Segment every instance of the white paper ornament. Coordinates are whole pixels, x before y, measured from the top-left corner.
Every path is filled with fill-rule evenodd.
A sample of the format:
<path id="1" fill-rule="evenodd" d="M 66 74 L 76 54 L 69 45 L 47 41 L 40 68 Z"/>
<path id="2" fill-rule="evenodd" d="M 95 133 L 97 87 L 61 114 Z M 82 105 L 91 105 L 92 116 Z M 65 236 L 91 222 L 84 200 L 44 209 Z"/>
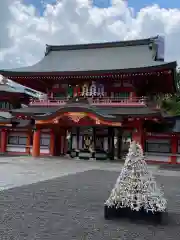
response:
<path id="1" fill-rule="evenodd" d="M 138 211 L 142 208 L 146 211 L 156 212 L 157 211 L 162 212 L 166 210 L 167 206 L 167 201 L 164 197 L 162 190 L 156 186 L 156 182 L 148 170 L 147 165 L 144 159 L 143 151 L 141 145 L 133 141 L 130 146 L 129 151 L 126 158 L 124 166 L 108 199 L 105 204 L 108 206 L 125 207 L 131 208 L 131 210 Z"/>

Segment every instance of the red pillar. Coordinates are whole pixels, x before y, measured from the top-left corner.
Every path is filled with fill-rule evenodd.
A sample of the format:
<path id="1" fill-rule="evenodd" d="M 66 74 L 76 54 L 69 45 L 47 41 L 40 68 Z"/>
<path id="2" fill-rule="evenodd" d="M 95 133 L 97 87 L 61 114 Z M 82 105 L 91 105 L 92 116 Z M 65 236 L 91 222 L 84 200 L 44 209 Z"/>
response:
<path id="1" fill-rule="evenodd" d="M 53 130 L 51 130 L 50 135 L 50 151 L 49 151 L 51 156 L 54 156 L 55 150 L 55 134 Z"/>
<path id="2" fill-rule="evenodd" d="M 64 134 L 64 146 L 63 153 L 66 154 L 68 149 L 68 145 L 67 134 L 67 129 L 65 129 Z"/>
<path id="3" fill-rule="evenodd" d="M 33 138 L 33 142 L 32 155 L 33 157 L 37 157 L 40 156 L 40 131 L 41 130 L 37 129 L 34 131 Z"/>
<path id="4" fill-rule="evenodd" d="M 2 129 L 1 134 L 1 152 L 4 153 L 6 152 L 7 142 L 7 131 L 4 129 Z"/>
<path id="5" fill-rule="evenodd" d="M 171 139 L 171 148 L 172 154 L 170 158 L 170 163 L 172 164 L 176 164 L 177 156 L 176 157 L 178 144 L 177 136 L 173 135 Z"/>

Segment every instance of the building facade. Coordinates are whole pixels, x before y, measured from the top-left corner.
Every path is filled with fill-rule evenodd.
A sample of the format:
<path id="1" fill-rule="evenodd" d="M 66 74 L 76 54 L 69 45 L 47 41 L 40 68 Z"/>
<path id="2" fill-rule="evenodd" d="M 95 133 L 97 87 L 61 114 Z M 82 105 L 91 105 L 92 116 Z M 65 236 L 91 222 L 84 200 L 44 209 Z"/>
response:
<path id="1" fill-rule="evenodd" d="M 178 163 L 179 135 L 171 130 L 172 125 L 158 106 L 157 95 L 177 92 L 175 79 L 176 62 L 166 62 L 156 57 L 156 38 L 138 40 L 107 43 L 55 46 L 47 45 L 44 58 L 39 62 L 32 66 L 16 69 L 0 71 L 3 76 L 26 86 L 45 93 L 46 97 L 39 100 L 31 99 L 27 108 L 11 109 L 12 120 L 19 121 L 19 126 L 15 125 L 9 128 L 2 121 L 1 142 L 1 153 L 33 155 L 31 156 L 38 157 L 43 155 L 56 156 L 69 154 L 73 157 L 88 159 L 121 159 L 126 152 L 130 141 L 135 140 L 141 144 L 147 156 L 147 161 Z"/>

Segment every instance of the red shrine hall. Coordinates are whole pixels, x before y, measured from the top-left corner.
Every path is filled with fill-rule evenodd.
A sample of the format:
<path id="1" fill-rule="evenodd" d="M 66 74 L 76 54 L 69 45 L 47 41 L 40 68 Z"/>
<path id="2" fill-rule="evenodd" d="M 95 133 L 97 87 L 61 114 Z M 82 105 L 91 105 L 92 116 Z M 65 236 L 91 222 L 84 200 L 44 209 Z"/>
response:
<path id="1" fill-rule="evenodd" d="M 20 68 L 0 71 L 1 75 L 25 86 L 44 93 L 38 99 L 26 97 L 26 101 L 19 98 L 18 93 L 15 98 L 19 105 L 10 109 L 2 109 L 1 113 L 8 112 L 9 117 L 0 119 L 1 130 L 0 153 L 30 155 L 34 157 L 45 156 L 59 156 L 68 154 L 72 157 L 84 159 L 100 159 L 121 160 L 128 149 L 130 141 L 135 140 L 141 144 L 145 152 L 147 161 L 155 162 L 180 163 L 178 155 L 180 151 L 180 136 L 177 131 L 173 131 L 172 119 L 159 108 L 157 96 L 161 94 L 176 93 L 175 73 L 176 69 L 176 62 L 165 62 L 160 51 L 159 37 L 128 41 L 89 44 L 54 46 L 46 45 L 44 58 L 34 65 Z M 8 98 L 11 99 L 11 93 Z"/>

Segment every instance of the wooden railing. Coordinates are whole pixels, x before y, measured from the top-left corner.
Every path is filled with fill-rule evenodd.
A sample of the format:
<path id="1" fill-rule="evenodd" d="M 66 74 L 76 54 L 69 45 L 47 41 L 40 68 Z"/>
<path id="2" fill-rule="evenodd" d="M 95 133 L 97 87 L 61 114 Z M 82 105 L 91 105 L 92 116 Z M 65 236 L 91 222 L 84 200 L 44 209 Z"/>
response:
<path id="1" fill-rule="evenodd" d="M 141 106 L 145 105 L 144 106 L 148 105 L 149 101 L 146 97 L 127 98 L 109 97 L 99 97 L 101 98 L 94 97 L 96 98 L 89 97 L 88 100 L 90 104 L 90 105 L 99 106 Z M 31 100 L 30 105 L 33 106 L 61 106 L 66 104 L 72 98 L 53 98 L 55 99 L 39 100 Z"/>
<path id="2" fill-rule="evenodd" d="M 90 101 L 91 105 L 100 106 L 104 106 L 102 105 L 106 106 L 110 105 L 119 106 L 123 105 L 128 106 L 126 105 L 133 106 L 142 105 L 146 105 L 147 101 L 147 99 L 143 97 L 137 98 L 139 97 L 133 98 L 119 98 L 115 97 L 113 98 L 103 97 L 105 98 L 94 99 L 90 99 Z"/>
<path id="3" fill-rule="evenodd" d="M 54 99 L 40 100 L 34 100 L 34 99 L 30 101 L 29 105 L 34 106 L 52 106 L 65 105 L 68 101 L 68 99 L 60 99 L 62 100 L 58 99 Z"/>

